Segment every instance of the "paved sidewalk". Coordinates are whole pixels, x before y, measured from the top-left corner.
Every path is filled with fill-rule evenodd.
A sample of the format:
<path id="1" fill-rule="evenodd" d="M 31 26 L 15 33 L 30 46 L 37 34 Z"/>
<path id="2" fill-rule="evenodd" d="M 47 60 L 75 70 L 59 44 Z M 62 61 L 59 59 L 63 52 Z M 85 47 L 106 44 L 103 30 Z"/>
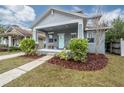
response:
<path id="1" fill-rule="evenodd" d="M 11 70 L 4 73 L 0 74 L 0 86 L 3 86 L 13 80 L 17 78 L 31 70 L 44 63 L 48 60 L 54 56 L 52 55 L 48 55 L 43 57 L 33 61 L 29 63 L 23 65 Z"/>
<path id="2" fill-rule="evenodd" d="M 22 52 L 18 53 L 5 55 L 1 55 L 0 57 L 0 61 L 1 60 L 12 58 L 20 56 L 26 54 Z"/>

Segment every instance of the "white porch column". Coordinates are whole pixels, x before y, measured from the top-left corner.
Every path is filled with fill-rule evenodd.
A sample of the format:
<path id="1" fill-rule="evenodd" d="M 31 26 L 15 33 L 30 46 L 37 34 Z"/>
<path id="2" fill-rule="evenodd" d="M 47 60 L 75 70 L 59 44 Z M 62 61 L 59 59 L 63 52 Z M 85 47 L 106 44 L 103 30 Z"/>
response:
<path id="1" fill-rule="evenodd" d="M 12 37 L 10 36 L 8 36 L 8 46 L 11 47 L 12 45 Z"/>
<path id="2" fill-rule="evenodd" d="M 0 43 L 3 44 L 4 44 L 4 37 L 1 37 L 1 42 Z"/>
<path id="3" fill-rule="evenodd" d="M 36 39 L 37 45 L 39 42 L 39 40 L 38 31 L 36 31 Z"/>
<path id="4" fill-rule="evenodd" d="M 78 22 L 78 38 L 80 38 L 84 39 L 84 28 L 83 21 L 79 21 L 81 22 Z"/>
<path id="5" fill-rule="evenodd" d="M 37 36 L 36 29 L 34 27 L 32 36 L 34 41 L 37 42 Z"/>
<path id="6" fill-rule="evenodd" d="M 45 42 L 46 46 L 46 49 L 48 49 L 48 33 L 46 31 L 45 35 L 46 33 L 46 38 Z"/>

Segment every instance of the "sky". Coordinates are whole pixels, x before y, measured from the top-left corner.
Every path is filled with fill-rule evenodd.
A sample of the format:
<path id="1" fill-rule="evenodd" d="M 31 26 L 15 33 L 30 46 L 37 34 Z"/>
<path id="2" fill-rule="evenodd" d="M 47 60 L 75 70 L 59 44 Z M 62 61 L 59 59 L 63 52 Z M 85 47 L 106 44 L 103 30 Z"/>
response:
<path id="1" fill-rule="evenodd" d="M 84 14 L 88 16 L 92 16 L 95 13 L 97 6 L 93 5 L 56 5 L 58 6 L 53 5 L 49 6 L 45 5 L 29 5 L 31 6 L 26 5 L 22 6 L 18 5 L 12 6 L 7 5 L 5 6 L 0 6 L 0 24 L 9 25 L 18 25 L 22 27 L 29 28 L 31 27 L 33 21 L 35 21 L 39 16 L 43 15 L 44 12 L 48 10 L 46 9 L 52 8 L 56 8 L 61 9 L 67 11 L 72 11 L 79 10 L 83 11 Z M 120 17 L 124 18 L 124 6 L 122 5 L 103 5 L 105 6 L 101 6 L 103 14 L 103 18 L 102 16 L 101 20 L 112 21 L 112 20 L 117 18 L 118 16 L 122 16 Z"/>

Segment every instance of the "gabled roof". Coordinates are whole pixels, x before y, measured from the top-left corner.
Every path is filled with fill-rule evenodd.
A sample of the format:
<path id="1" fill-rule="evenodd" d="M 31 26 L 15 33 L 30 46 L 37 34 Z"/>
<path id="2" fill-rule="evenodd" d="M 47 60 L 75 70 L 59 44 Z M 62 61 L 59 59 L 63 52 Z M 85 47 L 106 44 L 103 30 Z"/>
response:
<path id="1" fill-rule="evenodd" d="M 12 26 L 10 27 L 9 27 L 5 34 L 12 35 L 25 36 L 32 36 L 32 34 L 31 30 L 27 30 L 23 29 L 18 26 Z"/>
<path id="2" fill-rule="evenodd" d="M 36 21 L 34 21 L 31 28 L 32 28 L 38 24 L 43 18 L 44 20 L 44 17 L 48 15 L 51 11 L 52 10 L 60 12 L 67 14 L 68 14 L 82 18 L 87 18 L 83 13 L 69 12 L 62 10 L 53 8 L 49 8 L 51 9 L 47 9 L 49 10 L 43 14 L 43 15 L 36 19 Z"/>
<path id="3" fill-rule="evenodd" d="M 1 34 L 0 35 L 1 36 L 19 36 L 23 37 L 27 36 L 32 37 L 32 31 L 30 30 L 22 29 L 21 27 L 17 26 L 12 26 L 10 27 L 9 27 L 5 33 Z M 39 38 L 45 38 L 45 34 L 43 33 L 38 33 Z"/>

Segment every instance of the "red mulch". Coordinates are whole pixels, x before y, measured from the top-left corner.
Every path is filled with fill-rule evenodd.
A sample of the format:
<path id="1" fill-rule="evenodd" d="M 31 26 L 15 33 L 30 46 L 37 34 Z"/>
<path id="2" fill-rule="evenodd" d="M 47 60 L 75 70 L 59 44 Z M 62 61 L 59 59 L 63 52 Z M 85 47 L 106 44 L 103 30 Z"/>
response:
<path id="1" fill-rule="evenodd" d="M 37 59 L 43 57 L 43 55 L 37 56 L 39 55 L 24 55 L 20 56 L 25 58 L 26 56 L 26 58 Z"/>
<path id="2" fill-rule="evenodd" d="M 3 52 L 8 50 L 8 48 L 0 48 L 0 52 Z"/>
<path id="3" fill-rule="evenodd" d="M 66 68 L 73 69 L 81 71 L 94 71 L 102 69 L 107 65 L 108 60 L 106 56 L 102 54 L 94 55 L 96 54 L 88 54 L 88 55 L 87 59 L 85 63 L 80 62 L 76 62 L 73 60 L 66 60 L 68 61 L 64 60 L 63 60 L 58 57 L 54 57 L 48 61 L 49 63 L 59 65 Z"/>

